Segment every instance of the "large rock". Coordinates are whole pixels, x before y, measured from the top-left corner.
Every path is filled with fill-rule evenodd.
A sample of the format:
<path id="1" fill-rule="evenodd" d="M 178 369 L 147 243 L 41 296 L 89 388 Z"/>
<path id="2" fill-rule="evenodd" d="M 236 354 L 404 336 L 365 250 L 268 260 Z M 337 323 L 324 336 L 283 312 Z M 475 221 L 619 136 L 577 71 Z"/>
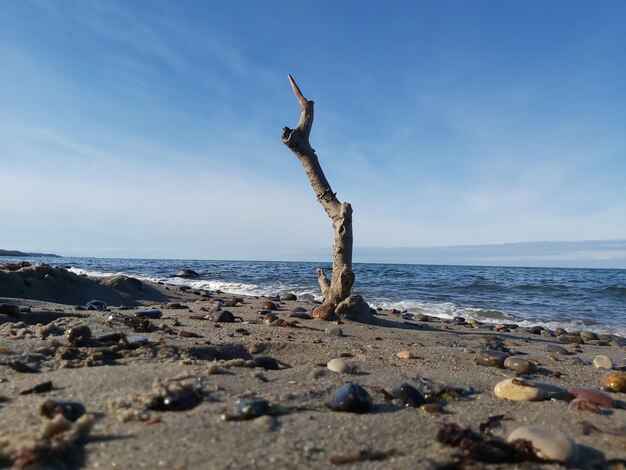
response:
<path id="1" fill-rule="evenodd" d="M 177 277 L 186 278 L 199 278 L 200 274 L 193 270 L 189 269 L 181 269 L 173 276 Z"/>
<path id="2" fill-rule="evenodd" d="M 370 307 L 360 295 L 352 295 L 338 304 L 335 310 L 335 314 L 341 318 L 350 320 L 368 322 L 372 320 L 372 315 Z"/>

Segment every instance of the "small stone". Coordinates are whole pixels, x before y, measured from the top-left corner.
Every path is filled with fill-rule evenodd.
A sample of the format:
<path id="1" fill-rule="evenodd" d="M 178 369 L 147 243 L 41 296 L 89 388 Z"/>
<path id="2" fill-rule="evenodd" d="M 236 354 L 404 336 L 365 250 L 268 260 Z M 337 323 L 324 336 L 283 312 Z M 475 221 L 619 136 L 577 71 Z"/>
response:
<path id="1" fill-rule="evenodd" d="M 565 348 L 561 346 L 550 344 L 546 346 L 546 350 L 551 353 L 554 353 L 564 355 L 568 355 L 572 353 Z"/>
<path id="2" fill-rule="evenodd" d="M 415 359 L 416 357 L 412 352 L 405 350 L 404 350 L 397 353 L 396 354 L 397 357 L 403 359 Z"/>
<path id="3" fill-rule="evenodd" d="M 334 358 L 327 363 L 327 368 L 332 371 L 334 372 L 341 373 L 348 373 L 350 370 L 350 368 L 346 361 L 340 358 Z"/>
<path id="4" fill-rule="evenodd" d="M 474 362 L 479 365 L 487 367 L 492 367 L 503 368 L 505 359 L 510 356 L 506 353 L 501 351 L 497 351 L 488 349 L 482 349 L 477 352 Z"/>
<path id="5" fill-rule="evenodd" d="M 18 305 L 7 303 L 0 303 L 0 314 L 10 316 L 15 318 L 19 318 L 20 316 L 20 309 Z"/>
<path id="6" fill-rule="evenodd" d="M 587 411 L 595 413 L 600 413 L 599 407 L 594 403 L 590 401 L 586 400 L 582 398 L 576 398 L 570 402 L 568 406 L 568 410 L 578 412 L 583 411 Z"/>
<path id="7" fill-rule="evenodd" d="M 611 372 L 604 376 L 601 381 L 601 385 L 603 389 L 610 392 L 621 393 L 626 393 L 626 372 L 622 371 L 614 371 L 616 372 Z"/>
<path id="8" fill-rule="evenodd" d="M 598 355 L 594 357 L 593 363 L 594 367 L 598 369 L 609 369 L 609 370 L 613 369 L 614 365 L 612 361 L 608 356 L 604 355 Z"/>
<path id="9" fill-rule="evenodd" d="M 345 412 L 364 413 L 369 411 L 372 403 L 369 394 L 363 387 L 358 384 L 349 382 L 340 387 L 333 395 L 331 399 L 330 406 L 333 411 Z"/>
<path id="10" fill-rule="evenodd" d="M 614 408 L 615 404 L 614 400 L 607 394 L 601 391 L 589 388 L 579 387 L 571 387 L 567 390 L 571 394 L 576 398 L 583 399 L 604 407 L 607 408 Z"/>
<path id="11" fill-rule="evenodd" d="M 511 370 L 521 374 L 531 374 L 537 372 L 538 368 L 536 364 L 526 359 L 516 356 L 512 356 L 505 359 L 504 363 L 504 367 Z"/>
<path id="12" fill-rule="evenodd" d="M 135 311 L 135 316 L 138 317 L 152 318 L 153 319 L 159 318 L 162 316 L 162 312 L 160 310 L 156 309 L 149 309 L 147 310 L 140 310 L 136 312 Z"/>
<path id="13" fill-rule="evenodd" d="M 292 311 L 289 315 L 290 318 L 295 318 L 307 320 L 313 318 L 307 311 L 301 312 L 303 311 Z"/>
<path id="14" fill-rule="evenodd" d="M 253 423 L 269 431 L 275 430 L 277 426 L 277 421 L 273 416 L 267 415 L 263 415 L 253 419 Z"/>
<path id="15" fill-rule="evenodd" d="M 579 336 L 563 334 L 564 335 L 559 335 L 557 338 L 559 341 L 578 344 L 582 344 L 584 342 L 583 341 Z"/>
<path id="16" fill-rule="evenodd" d="M 504 380 L 495 385 L 494 390 L 495 395 L 499 398 L 515 401 L 541 401 L 544 397 L 544 392 L 538 387 L 529 382 L 516 378 L 510 378 L 505 380 Z"/>
<path id="17" fill-rule="evenodd" d="M 325 329 L 325 333 L 332 336 L 343 336 L 343 331 L 340 327 L 336 326 L 332 326 L 334 327 L 329 327 Z"/>
<path id="18" fill-rule="evenodd" d="M 278 310 L 278 306 L 273 302 L 269 300 L 268 300 L 261 302 L 260 308 L 266 310 Z"/>
<path id="19" fill-rule="evenodd" d="M 531 426 L 529 427 L 520 427 L 516 429 L 508 436 L 507 441 L 510 442 L 520 439 L 530 441 L 538 457 L 549 460 L 553 460 L 561 462 L 572 463 L 576 461 L 578 454 L 578 448 L 575 442 L 570 439 L 567 435 L 555 429 Z"/>

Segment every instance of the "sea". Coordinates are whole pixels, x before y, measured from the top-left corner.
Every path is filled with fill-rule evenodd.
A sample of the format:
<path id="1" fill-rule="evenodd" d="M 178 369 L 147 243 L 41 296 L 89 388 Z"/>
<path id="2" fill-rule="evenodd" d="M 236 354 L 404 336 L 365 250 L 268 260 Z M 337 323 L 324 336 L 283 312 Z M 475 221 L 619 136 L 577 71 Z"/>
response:
<path id="1" fill-rule="evenodd" d="M 569 331 L 585 329 L 601 333 L 611 333 L 626 337 L 626 269 L 586 269 L 518 267 L 447 266 L 439 265 L 356 263 L 352 266 L 356 277 L 353 293 L 361 294 L 371 306 L 423 314 L 448 319 L 455 317 L 471 318 L 488 323 L 515 323 L 521 326 L 539 325 L 553 329 L 560 326 Z M 75 273 L 93 276 L 105 276 L 124 274 L 146 280 L 246 295 L 265 296 L 289 293 L 321 299 L 317 284 L 316 267 L 322 267 L 330 277 L 331 263 L 252 261 L 233 261 L 59 257 L 28 258 L 31 263 L 46 263 L 67 268 Z M 191 269 L 200 274 L 199 278 L 189 280 L 172 276 L 182 268 Z M 0 262 L 20 261 L 25 258 L 1 258 Z"/>

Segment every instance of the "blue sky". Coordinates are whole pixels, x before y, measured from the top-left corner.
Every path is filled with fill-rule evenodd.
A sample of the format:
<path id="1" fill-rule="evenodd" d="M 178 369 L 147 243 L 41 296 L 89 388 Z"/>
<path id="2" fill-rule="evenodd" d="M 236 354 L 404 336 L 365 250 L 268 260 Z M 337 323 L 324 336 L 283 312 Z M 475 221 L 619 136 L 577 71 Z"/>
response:
<path id="1" fill-rule="evenodd" d="M 477 1 L 387 2 L 365 6 L 364 2 L 202 1 L 55 1 L 5 0 L 0 11 L 0 244 L 1 248 L 57 252 L 65 255 L 239 259 L 324 259 L 330 256 L 332 237 L 330 223 L 314 196 L 299 162 L 279 140 L 282 127 L 296 125 L 300 111 L 285 76 L 291 72 L 308 98 L 316 101 L 316 117 L 311 140 L 335 192 L 353 205 L 356 255 L 382 248 L 501 244 L 515 242 L 626 239 L 626 12 L 623 1 Z M 402 260 L 404 255 L 382 249 L 387 261 Z M 626 266 L 626 252 L 618 250 L 612 254 Z"/>

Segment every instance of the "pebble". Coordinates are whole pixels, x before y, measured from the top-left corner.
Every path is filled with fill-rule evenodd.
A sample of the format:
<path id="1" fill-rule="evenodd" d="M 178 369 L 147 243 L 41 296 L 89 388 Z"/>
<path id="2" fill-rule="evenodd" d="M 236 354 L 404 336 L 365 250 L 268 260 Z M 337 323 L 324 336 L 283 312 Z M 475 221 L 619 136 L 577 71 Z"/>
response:
<path id="1" fill-rule="evenodd" d="M 292 311 L 289 315 L 290 318 L 295 318 L 308 320 L 313 318 L 308 312 L 304 311 L 305 312 L 297 311 Z"/>
<path id="2" fill-rule="evenodd" d="M 487 367 L 491 367 L 504 368 L 504 362 L 509 356 L 508 354 L 501 351 L 498 351 L 486 349 L 482 349 L 477 352 L 474 362 L 479 365 Z"/>
<path id="3" fill-rule="evenodd" d="M 416 357 L 412 352 L 405 350 L 404 350 L 397 353 L 396 354 L 397 357 L 403 359 L 415 359 Z"/>
<path id="4" fill-rule="evenodd" d="M 350 370 L 350 368 L 346 361 L 340 358 L 335 358 L 330 360 L 327 364 L 327 368 L 332 371 L 334 372 L 341 373 L 348 373 Z"/>
<path id="5" fill-rule="evenodd" d="M 578 453 L 578 448 L 575 442 L 570 439 L 567 435 L 555 429 L 532 426 L 528 427 L 519 427 L 512 432 L 508 437 L 507 441 L 510 442 L 520 439 L 530 441 L 538 457 L 545 459 L 568 463 L 573 463 L 577 459 Z"/>
<path id="6" fill-rule="evenodd" d="M 516 378 L 509 378 L 497 383 L 494 388 L 495 395 L 499 398 L 516 401 L 539 401 L 544 398 L 544 394 L 541 388 L 538 387 L 529 382 Z"/>
<path id="7" fill-rule="evenodd" d="M 266 310 L 278 310 L 278 306 L 273 302 L 269 300 L 265 300 L 267 301 L 263 301 L 260 305 L 260 308 Z"/>
<path id="8" fill-rule="evenodd" d="M 332 326 L 334 327 L 329 327 L 325 329 L 325 333 L 332 336 L 343 336 L 343 331 L 340 327 L 336 326 Z"/>
<path id="9" fill-rule="evenodd" d="M 604 355 L 598 355 L 594 357 L 593 363 L 594 367 L 598 369 L 609 369 L 609 370 L 613 369 L 614 365 L 612 361 L 608 356 Z"/>
<path id="10" fill-rule="evenodd" d="M 589 388 L 579 387 L 569 387 L 568 392 L 578 399 L 578 398 L 586 400 L 606 408 L 614 408 L 615 404 L 614 400 L 607 394 L 601 391 Z"/>
<path id="11" fill-rule="evenodd" d="M 368 393 L 363 387 L 358 384 L 349 382 L 340 387 L 333 395 L 330 402 L 330 406 L 333 411 L 345 412 L 364 413 L 370 410 L 372 404 L 371 399 Z"/>
<path id="12" fill-rule="evenodd" d="M 2 314 L 13 317 L 18 318 L 20 317 L 20 309 L 18 305 L 7 303 L 0 303 L 0 314 Z"/>
<path id="13" fill-rule="evenodd" d="M 610 392 L 621 393 L 626 393 L 626 372 L 622 371 L 614 371 L 616 372 L 611 372 L 604 376 L 601 381 L 601 385 L 603 389 Z"/>
<path id="14" fill-rule="evenodd" d="M 570 402 L 568 406 L 568 410 L 578 412 L 583 411 L 587 411 L 595 413 L 600 413 L 600 409 L 596 404 L 592 402 L 582 398 L 576 398 Z"/>
<path id="15" fill-rule="evenodd" d="M 551 344 L 546 346 L 546 350 L 549 352 L 564 355 L 568 355 L 572 353 L 565 348 L 561 346 Z"/>
<path id="16" fill-rule="evenodd" d="M 582 344 L 584 342 L 583 341 L 579 336 L 563 334 L 564 335 L 559 335 L 557 338 L 559 341 L 578 344 Z"/>
<path id="17" fill-rule="evenodd" d="M 160 310 L 156 309 L 150 309 L 146 310 L 140 310 L 134 313 L 136 317 L 141 317 L 152 318 L 154 319 L 159 318 L 162 316 L 162 312 Z"/>
<path id="18" fill-rule="evenodd" d="M 519 357 L 515 356 L 511 356 L 506 358 L 503 364 L 505 368 L 512 370 L 518 373 L 525 373 L 529 374 L 537 372 L 538 368 L 536 364 L 526 359 Z"/>

